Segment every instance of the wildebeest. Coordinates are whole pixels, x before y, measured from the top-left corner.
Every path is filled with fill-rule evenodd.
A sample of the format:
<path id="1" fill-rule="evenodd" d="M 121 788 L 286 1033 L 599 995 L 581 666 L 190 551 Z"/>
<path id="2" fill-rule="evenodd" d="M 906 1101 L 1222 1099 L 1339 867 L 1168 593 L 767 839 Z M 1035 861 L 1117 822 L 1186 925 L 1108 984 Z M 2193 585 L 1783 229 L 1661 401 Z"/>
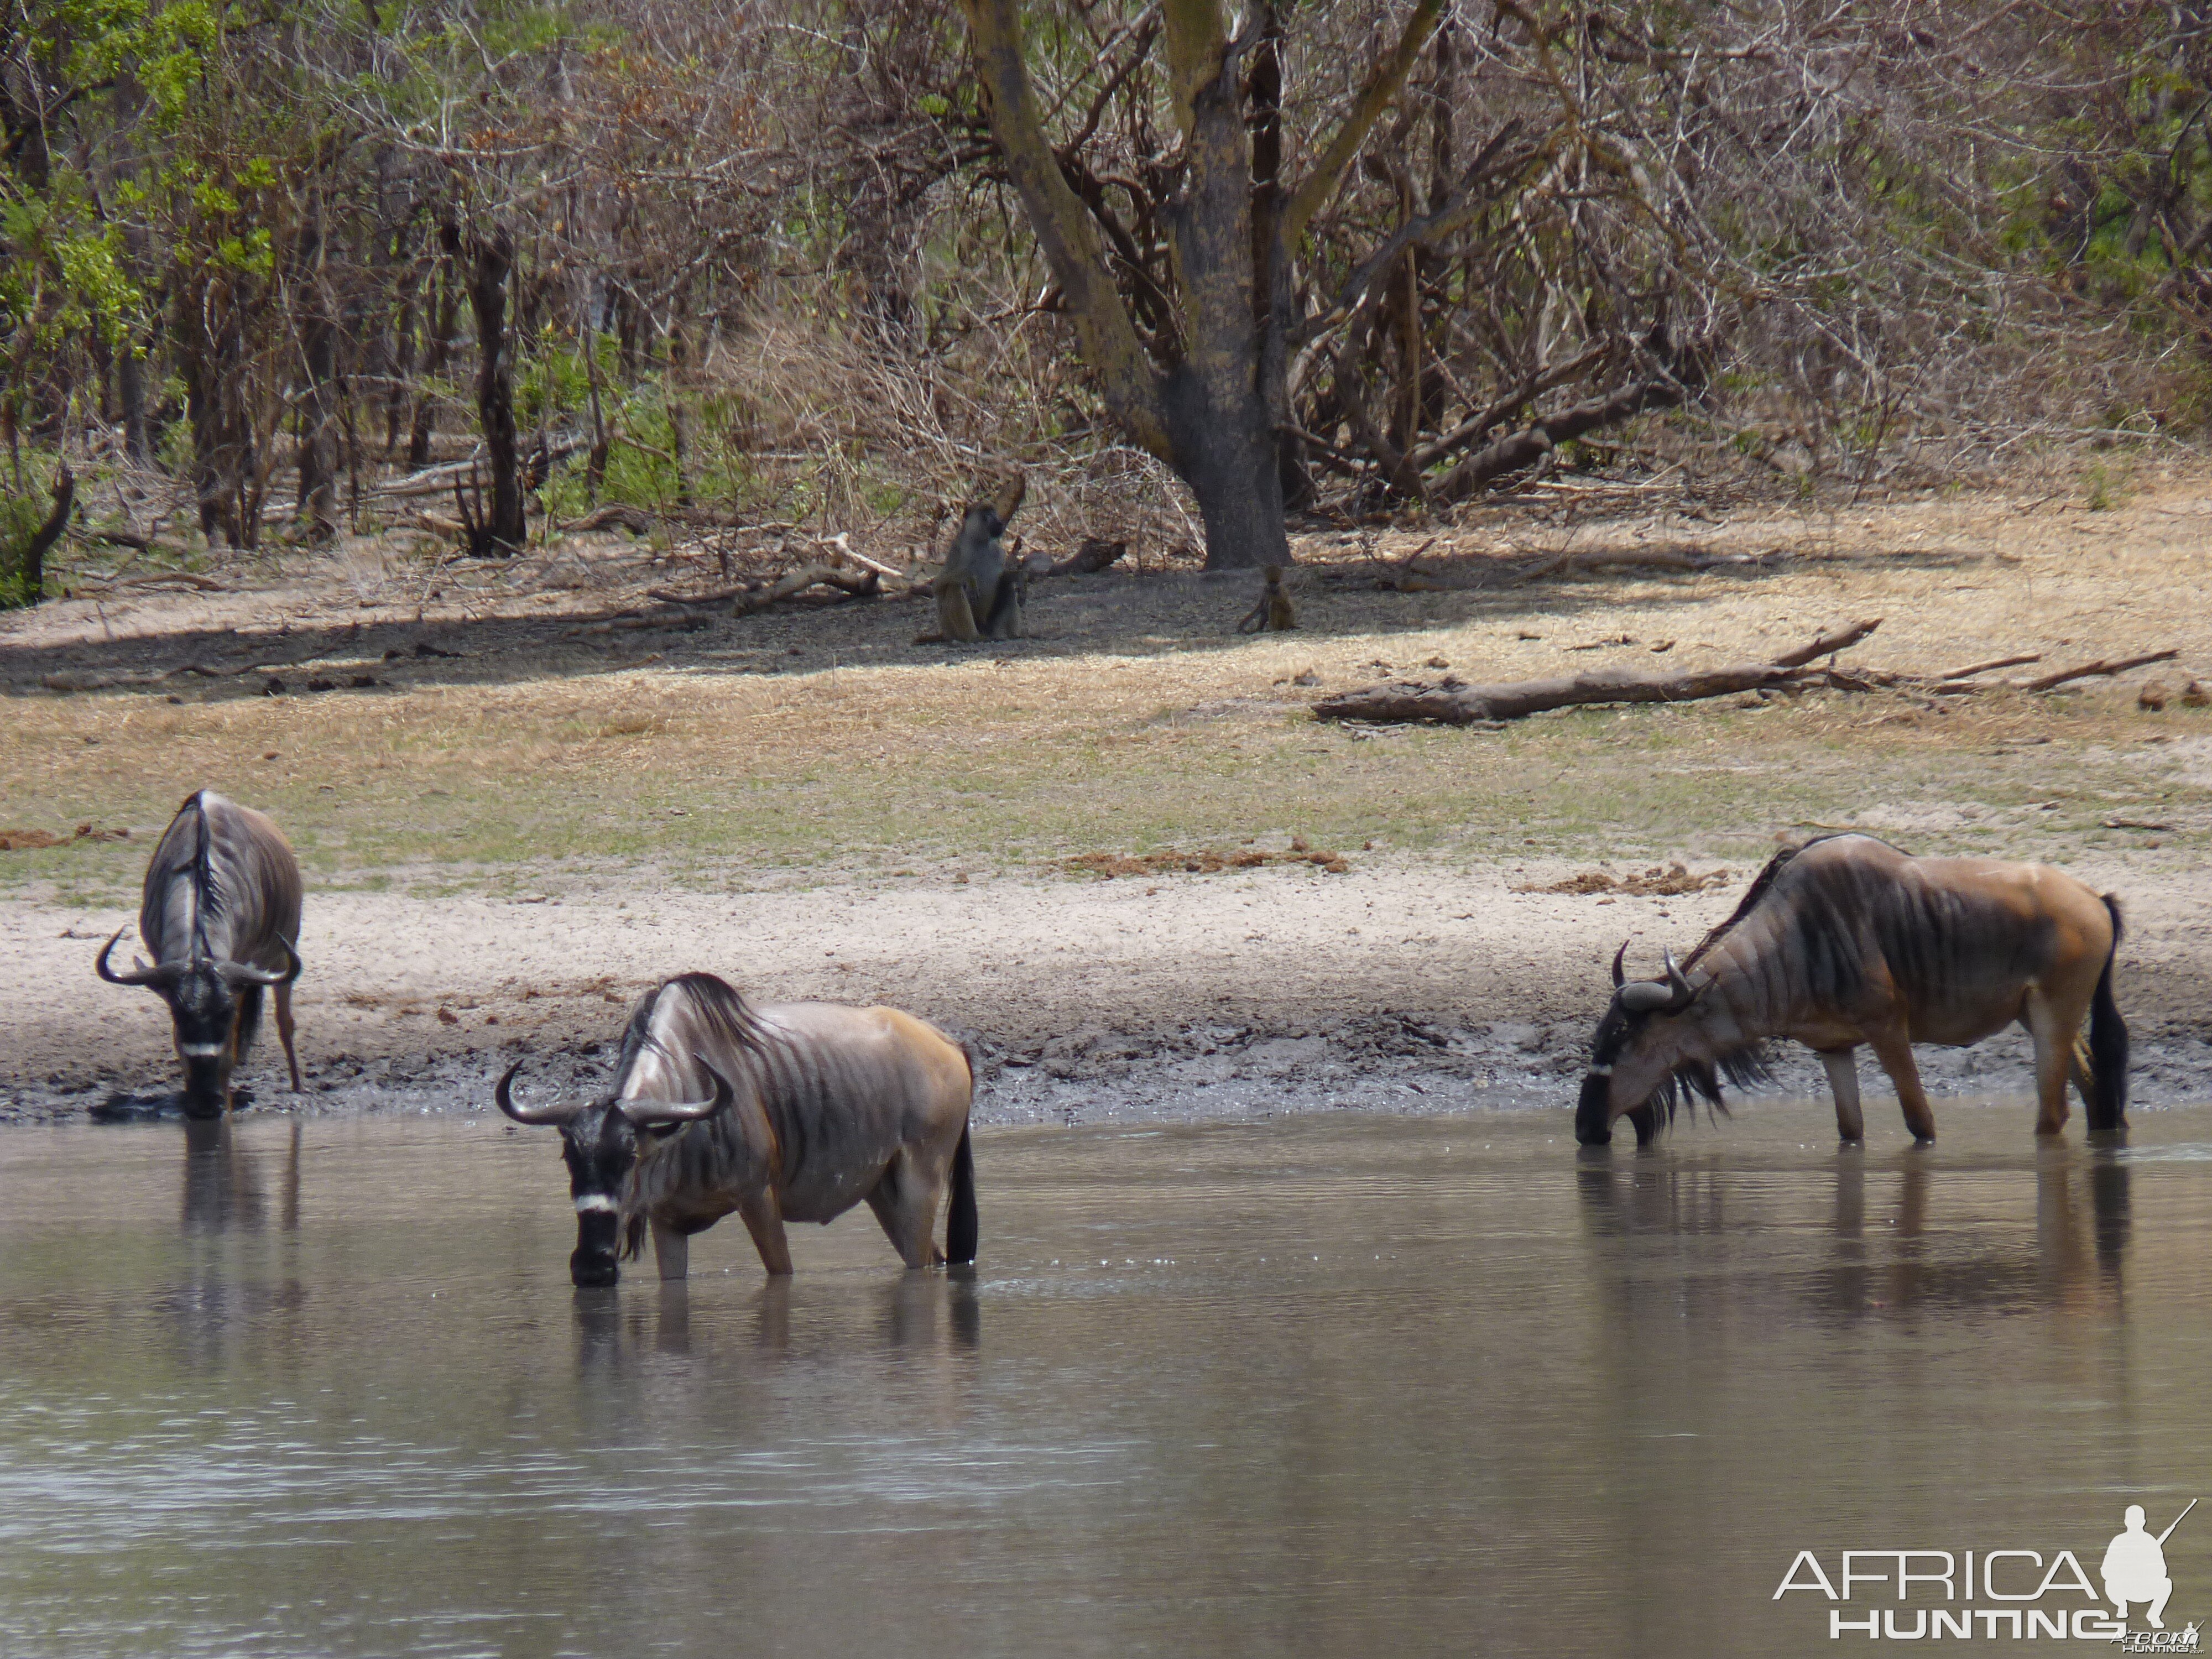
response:
<path id="1" fill-rule="evenodd" d="M 1865 1042 L 1894 1083 L 1907 1127 L 1919 1141 L 1935 1138 L 1935 1121 L 1912 1060 L 1913 1042 L 1966 1047 L 2018 1020 L 2034 1037 L 2040 1133 L 2058 1133 L 2066 1120 L 2069 1073 L 2095 1131 L 2119 1127 L 2125 1107 L 2128 1034 L 2112 992 L 2112 960 L 2122 933 L 2118 902 L 2047 866 L 1981 859 L 1920 859 L 1864 834 L 1836 834 L 1776 854 L 1753 884 L 1735 913 L 1679 965 L 1669 952 L 1663 979 L 1624 982 L 1620 956 L 1613 962 L 1614 996 L 1597 1029 L 1576 1116 L 1578 1141 L 1605 1145 L 1616 1118 L 1629 1115 L 1643 1144 L 1687 1094 L 1720 1105 L 1722 1079 L 1745 1084 L 1765 1075 L 1760 1047 L 1770 1037 L 1794 1038 L 1819 1052 L 1827 1069 L 1842 1137 L 1863 1137 L 1853 1051 Z M 2086 1049 L 2078 1036 L 2085 1014 L 2091 1019 Z"/>
<path id="2" fill-rule="evenodd" d="M 185 800 L 153 854 L 144 879 L 138 927 L 155 965 L 137 961 L 128 974 L 113 971 L 108 959 L 124 929 L 118 929 L 96 957 L 97 974 L 109 983 L 146 987 L 162 997 L 172 1012 L 174 1047 L 186 1070 L 182 1109 L 188 1118 L 218 1117 L 231 1106 L 233 1070 L 247 1054 L 258 1029 L 263 988 L 274 988 L 276 1024 L 295 1093 L 301 1086 L 295 1049 L 289 989 L 302 969 L 296 948 L 303 890 L 296 861 L 285 839 L 270 817 L 204 788 Z"/>
<path id="3" fill-rule="evenodd" d="M 559 1126 L 579 1227 L 571 1279 L 582 1287 L 617 1283 L 619 1257 L 635 1257 L 649 1224 L 661 1279 L 685 1277 L 689 1238 L 734 1210 L 742 1217 L 771 1276 L 792 1272 L 785 1223 L 828 1222 L 865 1200 L 910 1268 L 974 1261 L 979 1233 L 968 1124 L 974 1073 L 966 1053 L 929 1024 L 896 1009 L 807 1003 L 752 1006 L 720 978 L 690 972 L 664 981 L 636 1003 L 627 1026 L 611 1091 L 530 1109 L 514 1102 L 512 1066 L 495 1088 L 498 1107 L 518 1123 Z M 932 1234 L 949 1177 L 951 1195 L 945 1253 L 938 1254 Z"/>

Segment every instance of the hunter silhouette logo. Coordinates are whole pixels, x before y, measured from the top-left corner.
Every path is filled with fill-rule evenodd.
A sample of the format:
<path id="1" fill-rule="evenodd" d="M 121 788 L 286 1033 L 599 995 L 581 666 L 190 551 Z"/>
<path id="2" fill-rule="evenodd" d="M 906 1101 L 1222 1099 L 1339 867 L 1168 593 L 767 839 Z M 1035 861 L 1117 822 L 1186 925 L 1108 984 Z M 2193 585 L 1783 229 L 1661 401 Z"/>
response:
<path id="1" fill-rule="evenodd" d="M 1814 1551 L 1799 1550 L 1771 1598 L 1780 1602 L 1792 1592 L 1809 1592 L 1830 1603 L 1828 1637 L 1913 1641 L 1940 1638 L 2102 1640 L 2129 1654 L 2198 1654 L 2201 1628 L 2193 1620 L 2177 1631 L 2166 1627 L 2166 1611 L 2175 1588 L 2166 1561 L 2164 1546 L 2199 1501 L 2192 1498 L 2162 1532 L 2150 1533 L 2142 1505 L 2126 1506 L 2122 1531 L 2111 1536 L 2098 1567 L 2101 1594 L 2075 1550 L 1881 1548 L 1841 1551 L 1832 1577 Z M 2140 1609 L 2148 1627 L 2130 1629 L 2130 1609 Z"/>
<path id="2" fill-rule="evenodd" d="M 2172 1523 L 2154 1538 L 2145 1531 L 2145 1511 L 2141 1505 L 2130 1505 L 2124 1514 L 2124 1530 L 2112 1538 L 2100 1569 L 2107 1598 L 2112 1601 L 2117 1616 L 2124 1622 L 2131 1602 L 2148 1602 L 2147 1621 L 2154 1630 L 2163 1629 L 2163 1613 L 2173 1587 L 2164 1562 L 2163 1544 L 2197 1502 L 2193 1498 Z"/>

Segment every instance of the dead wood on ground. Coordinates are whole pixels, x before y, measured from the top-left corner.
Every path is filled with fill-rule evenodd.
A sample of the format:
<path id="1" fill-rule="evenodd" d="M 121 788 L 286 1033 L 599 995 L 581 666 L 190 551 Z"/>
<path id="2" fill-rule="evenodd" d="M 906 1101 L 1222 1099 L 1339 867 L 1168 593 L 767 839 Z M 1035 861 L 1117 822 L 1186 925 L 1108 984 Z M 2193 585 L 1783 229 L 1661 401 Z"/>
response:
<path id="1" fill-rule="evenodd" d="M 1322 699 L 1314 706 L 1316 719 L 1376 721 L 1419 721 L 1458 725 L 1514 719 L 1553 708 L 1600 703 L 1689 701 L 1807 682 L 1817 675 L 1806 665 L 1855 646 L 1874 632 L 1882 619 L 1872 618 L 1830 631 L 1806 646 L 1766 662 L 1654 675 L 1626 669 L 1608 669 L 1553 679 L 1470 686 L 1450 677 L 1441 682 L 1384 683 Z"/>

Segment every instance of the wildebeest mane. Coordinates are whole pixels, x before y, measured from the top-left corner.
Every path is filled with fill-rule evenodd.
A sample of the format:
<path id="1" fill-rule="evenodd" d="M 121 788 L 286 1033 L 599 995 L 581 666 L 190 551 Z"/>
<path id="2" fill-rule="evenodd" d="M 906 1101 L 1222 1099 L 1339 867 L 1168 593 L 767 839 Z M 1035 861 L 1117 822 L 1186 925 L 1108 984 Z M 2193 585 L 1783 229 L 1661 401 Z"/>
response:
<path id="1" fill-rule="evenodd" d="M 697 1011 L 707 1033 L 738 1051 L 758 1049 L 766 1031 L 738 990 L 714 975 L 691 971 L 670 978 L 637 1002 L 627 1025 L 615 1073 L 615 1090 L 619 1095 L 638 1060 L 648 1050 L 658 1051 L 679 1066 L 689 1057 L 670 1054 L 650 1028 L 663 996 L 679 988 Z"/>
<path id="2" fill-rule="evenodd" d="M 189 809 L 193 813 L 196 837 L 191 868 L 193 889 L 192 936 L 187 955 L 197 957 L 214 954 L 207 934 L 210 918 L 219 918 L 225 911 L 225 894 L 217 875 L 204 790 L 197 790 L 179 805 L 178 817 Z"/>
<path id="3" fill-rule="evenodd" d="M 1684 968 L 1692 967 L 1763 902 L 1781 874 L 1800 854 L 1826 841 L 1852 835 L 1879 842 L 1880 838 L 1863 835 L 1862 831 L 1845 830 L 1816 836 L 1782 849 L 1774 854 L 1754 878 L 1731 915 L 1711 930 L 1682 963 Z"/>
<path id="4" fill-rule="evenodd" d="M 748 1064 L 729 1079 L 740 1091 L 750 1086 L 750 1062 L 761 1053 L 770 1034 L 736 988 L 712 974 L 692 972 L 674 976 L 640 1000 L 627 1026 L 615 1076 L 617 1097 L 640 1057 L 651 1048 L 679 1064 L 688 1057 L 672 1054 L 650 1028 L 663 996 L 679 990 L 691 1005 L 707 1036 L 725 1057 L 737 1055 Z M 659 1156 L 639 1158 L 625 1182 L 621 1200 L 623 1259 L 635 1259 L 643 1247 L 648 1209 L 669 1191 L 713 1184 L 711 1171 L 728 1167 L 737 1151 L 724 1139 L 741 1133 L 727 1111 L 664 1133 L 672 1144 Z"/>

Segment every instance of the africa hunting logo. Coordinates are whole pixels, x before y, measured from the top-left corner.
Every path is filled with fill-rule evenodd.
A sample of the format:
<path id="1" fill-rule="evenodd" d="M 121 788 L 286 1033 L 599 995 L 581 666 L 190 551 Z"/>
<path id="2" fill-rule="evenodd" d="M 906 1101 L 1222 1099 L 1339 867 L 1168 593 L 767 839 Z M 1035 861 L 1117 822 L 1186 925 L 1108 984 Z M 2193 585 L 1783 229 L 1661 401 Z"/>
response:
<path id="1" fill-rule="evenodd" d="M 2048 1559 L 2039 1551 L 1847 1550 L 1840 1553 L 1838 1571 L 1832 1577 L 1814 1551 L 1801 1549 L 1773 1595 L 1778 1601 L 1794 1593 L 1808 1593 L 1829 1601 L 1828 1636 L 1899 1640 L 1942 1638 L 2103 1640 L 2130 1654 L 2199 1654 L 2200 1626 L 2194 1620 L 2169 1629 L 2165 1616 L 2174 1587 L 2165 1562 L 2164 1544 L 2197 1502 L 2193 1498 L 2162 1533 L 2150 1534 L 2142 1506 L 2127 1506 L 2121 1532 L 2112 1536 L 2099 1565 L 2101 1595 L 2073 1550 L 2060 1550 Z M 1899 1607 L 1863 1606 L 1892 1598 Z M 2130 1623 L 2136 1613 L 2145 1621 L 2140 1629 Z"/>

